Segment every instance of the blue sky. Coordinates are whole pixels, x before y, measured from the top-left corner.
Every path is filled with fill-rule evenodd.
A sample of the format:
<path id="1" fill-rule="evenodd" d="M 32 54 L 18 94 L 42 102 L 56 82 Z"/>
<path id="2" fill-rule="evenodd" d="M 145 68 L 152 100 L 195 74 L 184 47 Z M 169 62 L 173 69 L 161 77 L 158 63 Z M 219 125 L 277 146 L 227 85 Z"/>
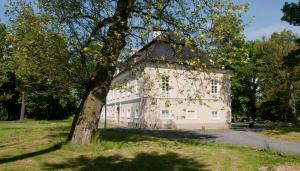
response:
<path id="1" fill-rule="evenodd" d="M 292 26 L 287 23 L 280 20 L 282 16 L 281 8 L 285 2 L 297 2 L 297 0 L 233 0 L 234 2 L 239 3 L 243 3 L 248 2 L 250 5 L 250 9 L 246 14 L 243 19 L 244 19 L 245 24 L 248 24 L 244 32 L 247 40 L 251 40 L 258 39 L 262 38 L 264 36 L 268 37 L 274 32 L 282 31 L 284 29 L 289 29 L 296 33 L 300 36 L 300 26 L 298 27 Z M 0 22 L 6 22 L 7 18 L 4 14 L 5 10 L 4 5 L 6 0 L 0 0 Z"/>

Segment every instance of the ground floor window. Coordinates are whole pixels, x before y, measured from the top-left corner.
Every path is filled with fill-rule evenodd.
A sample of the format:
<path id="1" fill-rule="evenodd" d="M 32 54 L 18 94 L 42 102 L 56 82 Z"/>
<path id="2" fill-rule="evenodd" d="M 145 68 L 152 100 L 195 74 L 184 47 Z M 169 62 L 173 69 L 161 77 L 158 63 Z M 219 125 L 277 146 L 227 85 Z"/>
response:
<path id="1" fill-rule="evenodd" d="M 121 118 L 124 118 L 125 116 L 125 110 L 123 108 L 121 111 Z"/>
<path id="2" fill-rule="evenodd" d="M 169 110 L 162 110 L 160 116 L 161 119 L 170 119 L 171 117 Z"/>
<path id="3" fill-rule="evenodd" d="M 139 118 L 139 109 L 136 109 L 134 114 L 134 118 Z"/>
<path id="4" fill-rule="evenodd" d="M 127 111 L 127 118 L 131 118 L 131 110 L 129 108 Z"/>
<path id="5" fill-rule="evenodd" d="M 187 113 L 187 119 L 198 119 L 197 116 L 196 111 L 194 110 L 188 110 Z"/>
<path id="6" fill-rule="evenodd" d="M 211 115 L 212 113 L 212 119 L 219 119 L 219 112 L 217 111 L 212 111 Z"/>

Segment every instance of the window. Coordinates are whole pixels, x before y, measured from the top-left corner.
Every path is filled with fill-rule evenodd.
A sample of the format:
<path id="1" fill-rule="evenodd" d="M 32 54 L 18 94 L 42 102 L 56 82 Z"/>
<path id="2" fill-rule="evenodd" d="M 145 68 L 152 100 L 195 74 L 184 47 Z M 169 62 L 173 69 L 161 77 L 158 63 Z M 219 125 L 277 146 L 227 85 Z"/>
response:
<path id="1" fill-rule="evenodd" d="M 127 82 L 127 96 L 130 96 L 131 94 L 130 84 L 131 83 Z"/>
<path id="2" fill-rule="evenodd" d="M 218 88 L 217 81 L 216 80 L 212 80 L 211 83 L 211 93 L 213 94 L 217 94 L 218 92 Z"/>
<path id="3" fill-rule="evenodd" d="M 116 97 L 118 100 L 119 96 L 119 92 L 120 91 L 116 90 Z"/>
<path id="4" fill-rule="evenodd" d="M 122 109 L 121 114 L 121 118 L 124 118 L 125 116 L 125 111 L 126 110 Z"/>
<path id="5" fill-rule="evenodd" d="M 134 114 L 134 118 L 139 118 L 139 109 L 136 109 Z"/>
<path id="6" fill-rule="evenodd" d="M 212 111 L 212 119 L 219 119 L 219 115 L 218 111 Z"/>
<path id="7" fill-rule="evenodd" d="M 131 118 L 131 110 L 129 108 L 127 111 L 127 118 Z"/>
<path id="8" fill-rule="evenodd" d="M 188 110 L 187 113 L 187 119 L 197 119 L 197 115 L 195 111 L 196 110 Z"/>
<path id="9" fill-rule="evenodd" d="M 121 93 L 122 98 L 124 98 L 125 94 L 124 90 L 122 90 Z"/>
<path id="10" fill-rule="evenodd" d="M 169 85 L 169 76 L 162 76 L 161 79 L 161 97 L 169 97 L 170 86 Z"/>
<path id="11" fill-rule="evenodd" d="M 170 119 L 171 117 L 169 110 L 162 110 L 161 113 L 160 118 L 163 119 Z"/>
<path id="12" fill-rule="evenodd" d="M 139 84 L 137 79 L 135 82 L 135 93 L 138 94 L 139 92 Z"/>

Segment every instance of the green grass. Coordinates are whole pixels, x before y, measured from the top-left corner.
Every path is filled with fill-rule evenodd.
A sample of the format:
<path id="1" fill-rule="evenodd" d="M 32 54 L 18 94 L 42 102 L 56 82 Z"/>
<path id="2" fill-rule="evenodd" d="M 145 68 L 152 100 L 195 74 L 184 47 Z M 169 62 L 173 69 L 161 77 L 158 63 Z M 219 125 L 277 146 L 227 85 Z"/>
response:
<path id="1" fill-rule="evenodd" d="M 257 150 L 250 148 L 241 147 L 226 145 L 218 145 L 213 143 L 191 140 L 168 138 L 162 138 L 137 134 L 129 133 L 119 130 L 111 129 L 99 132 L 95 139 L 96 144 L 88 145 L 77 145 L 64 143 L 70 125 L 70 121 L 27 121 L 23 123 L 15 122 L 0 122 L 0 170 L 33 170 L 99 170 L 103 171 L 110 170 L 123 170 L 121 171 L 132 170 L 196 170 L 256 170 L 263 167 L 270 169 L 274 169 L 278 167 L 290 168 L 300 168 L 300 156 L 280 154 L 266 150 Z"/>
<path id="2" fill-rule="evenodd" d="M 288 141 L 296 142 L 300 143 L 300 127 L 285 127 L 279 126 L 274 128 L 265 130 L 261 132 L 262 135 L 267 136 L 272 138 L 277 139 Z"/>

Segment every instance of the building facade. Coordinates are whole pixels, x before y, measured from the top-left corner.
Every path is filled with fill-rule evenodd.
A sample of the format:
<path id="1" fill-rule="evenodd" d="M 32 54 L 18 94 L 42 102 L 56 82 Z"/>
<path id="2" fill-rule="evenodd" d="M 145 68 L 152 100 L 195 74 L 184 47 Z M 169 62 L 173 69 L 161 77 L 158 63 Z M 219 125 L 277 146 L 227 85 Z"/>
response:
<path id="1" fill-rule="evenodd" d="M 150 62 L 146 60 L 138 54 L 145 54 L 144 50 L 152 48 L 152 51 L 146 53 L 158 56 L 175 56 L 167 52 L 169 51 L 164 41 L 162 46 L 156 46 L 162 42 L 157 41 L 137 53 L 135 61 L 136 65 L 117 74 L 113 80 L 112 87 L 107 96 L 107 102 L 106 109 L 101 111 L 101 121 L 104 121 L 106 111 L 106 118 L 107 122 L 117 125 L 136 128 L 159 129 L 221 129 L 230 127 L 231 123 L 231 106 L 230 83 L 230 71 L 221 69 L 211 68 L 195 70 L 191 70 L 181 65 L 174 63 L 171 66 L 164 62 Z"/>

